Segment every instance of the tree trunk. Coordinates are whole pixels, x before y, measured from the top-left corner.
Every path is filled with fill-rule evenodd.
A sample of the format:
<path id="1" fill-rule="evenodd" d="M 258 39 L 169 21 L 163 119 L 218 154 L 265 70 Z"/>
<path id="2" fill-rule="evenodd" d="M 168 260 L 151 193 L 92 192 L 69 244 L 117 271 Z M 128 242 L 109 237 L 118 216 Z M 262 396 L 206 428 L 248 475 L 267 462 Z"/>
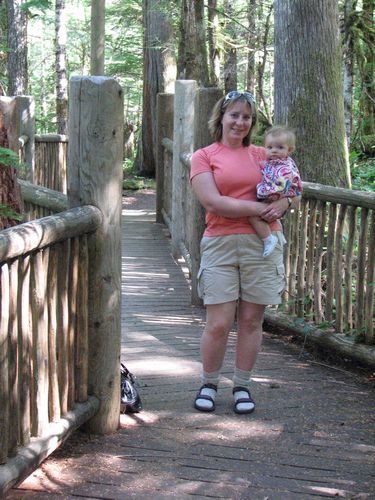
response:
<path id="1" fill-rule="evenodd" d="M 0 162 L 0 204 L 7 207 L 16 213 L 21 214 L 23 210 L 23 203 L 19 184 L 18 184 L 16 172 L 15 168 L 11 167 Z M 8 130 L 10 126 L 10 123 L 6 123 L 13 114 L 14 117 L 15 103 L 15 99 L 11 102 L 0 102 L 0 147 L 5 148 L 9 148 L 10 144 L 9 143 Z M 2 230 L 20 223 L 18 221 L 10 217 L 4 216 L 0 216 L 0 230 Z"/>
<path id="2" fill-rule="evenodd" d="M 195 0 L 195 10 L 196 32 L 196 48 L 195 63 L 198 69 L 199 75 L 197 82 L 198 86 L 207 87 L 209 83 L 209 73 L 207 55 L 206 32 L 205 20 L 204 15 L 204 0 Z"/>
<path id="3" fill-rule="evenodd" d="M 363 24 L 366 28 L 366 42 L 364 46 L 365 63 L 362 95 L 360 100 L 362 131 L 362 135 L 375 135 L 375 82 L 374 78 L 375 60 L 375 37 L 373 23 L 373 19 L 374 7 L 373 0 L 363 0 Z"/>
<path id="4" fill-rule="evenodd" d="M 258 103 L 259 109 L 262 102 L 263 106 L 262 112 L 264 116 L 264 121 L 267 123 L 272 123 L 272 119 L 268 107 L 267 101 L 264 94 L 264 81 L 265 69 L 268 55 L 269 35 L 271 23 L 271 16 L 273 8 L 272 4 L 268 7 L 268 11 L 266 16 L 263 36 L 262 45 L 262 57 L 259 61 L 257 67 L 257 83 Z"/>
<path id="5" fill-rule="evenodd" d="M 28 75 L 27 52 L 27 17 L 25 12 L 21 11 L 20 7 L 23 2 L 22 0 L 6 0 L 7 7 L 8 25 L 7 39 L 8 41 L 8 57 L 7 61 L 8 77 L 8 94 L 11 96 L 27 94 L 28 88 Z"/>
<path id="6" fill-rule="evenodd" d="M 104 67 L 105 27 L 105 0 L 91 0 L 91 75 L 101 76 L 104 75 Z"/>
<path id="7" fill-rule="evenodd" d="M 208 0 L 208 29 L 209 59 L 210 83 L 214 86 L 219 86 L 220 78 L 220 54 L 219 49 L 217 43 L 217 33 L 219 22 L 218 23 L 217 4 L 217 0 Z"/>
<path id="8" fill-rule="evenodd" d="M 343 35 L 344 55 L 344 106 L 345 126 L 348 145 L 350 144 L 350 138 L 352 129 L 353 117 L 353 98 L 354 76 L 354 43 L 352 25 L 351 21 L 357 0 L 345 0 L 344 5 L 344 31 Z"/>
<path id="9" fill-rule="evenodd" d="M 224 0 L 224 11 L 227 18 L 227 30 L 229 41 L 226 43 L 224 61 L 224 83 L 225 93 L 237 89 L 237 51 L 235 46 L 236 38 L 236 32 L 234 24 L 233 15 L 233 8 L 231 0 Z"/>
<path id="10" fill-rule="evenodd" d="M 337 0 L 275 0 L 275 122 L 295 128 L 297 135 L 296 157 L 303 180 L 341 187 L 349 187 L 350 181 L 345 131 L 342 74 L 342 56 L 338 25 L 338 9 Z"/>
<path id="11" fill-rule="evenodd" d="M 68 104 L 66 66 L 66 27 L 65 4 L 65 0 L 56 0 L 55 5 L 55 9 L 56 55 L 56 107 L 57 129 L 57 133 L 67 135 Z"/>
<path id="12" fill-rule="evenodd" d="M 203 0 L 182 0 L 181 5 L 180 34 L 178 62 L 177 69 L 179 79 L 186 79 L 198 81 L 198 85 L 207 85 L 209 81 L 209 76 L 207 56 L 206 33 L 204 19 L 204 4 Z"/>
<path id="13" fill-rule="evenodd" d="M 143 0 L 144 32 L 143 102 L 141 136 L 139 140 L 137 154 L 134 165 L 136 172 L 140 175 L 151 177 L 155 176 L 156 154 L 156 100 L 158 92 L 172 92 L 176 74 L 175 61 L 171 50 L 172 42 L 172 31 L 171 26 L 165 14 L 157 9 L 153 0 Z"/>
<path id="14" fill-rule="evenodd" d="M 248 5 L 248 26 L 249 30 L 247 38 L 248 52 L 247 64 L 246 83 L 246 88 L 254 94 L 255 86 L 255 54 L 257 47 L 256 20 L 256 0 L 249 0 Z"/>
<path id="15" fill-rule="evenodd" d="M 0 19 L 2 20 L 0 23 L 0 45 L 4 47 L 7 46 L 7 19 L 5 2 L 4 0 L 0 0 Z M 0 58 L 0 75 L 6 74 L 6 69 L 7 63 L 6 59 Z M 3 81 L 0 81 L 0 96 L 6 95 L 6 89 Z"/>

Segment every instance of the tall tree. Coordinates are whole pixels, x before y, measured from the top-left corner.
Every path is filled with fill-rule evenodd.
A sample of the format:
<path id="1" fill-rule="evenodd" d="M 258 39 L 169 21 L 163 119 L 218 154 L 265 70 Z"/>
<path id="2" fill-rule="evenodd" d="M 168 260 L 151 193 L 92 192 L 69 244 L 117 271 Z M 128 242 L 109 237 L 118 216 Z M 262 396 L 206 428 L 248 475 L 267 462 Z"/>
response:
<path id="1" fill-rule="evenodd" d="M 174 81 L 176 77 L 176 68 L 174 55 L 171 49 L 173 36 L 172 29 L 168 17 L 160 4 L 155 4 L 154 0 L 143 0 L 144 45 L 143 80 L 143 102 L 141 134 L 139 140 L 137 154 L 134 166 L 136 171 L 141 175 L 150 177 L 154 176 L 156 159 L 155 153 L 156 139 L 156 100 L 158 92 L 172 92 Z"/>
<path id="2" fill-rule="evenodd" d="M 346 138 L 345 134 L 342 74 L 342 56 L 338 25 L 338 9 L 337 0 L 275 0 L 275 123 L 286 124 L 296 129 L 298 141 L 296 155 L 304 180 L 348 188 L 350 182 Z"/>
<path id="3" fill-rule="evenodd" d="M 373 21 L 374 13 L 374 5 L 373 0 L 363 0 L 363 28 L 365 33 L 364 56 L 365 58 L 363 76 L 363 89 L 360 101 L 362 130 L 362 135 L 375 135 L 375 82 L 374 78 L 375 60 L 375 33 Z"/>
<path id="4" fill-rule="evenodd" d="M 255 54 L 257 46 L 256 25 L 256 0 L 248 0 L 248 31 L 247 40 L 248 52 L 247 63 L 246 86 L 248 91 L 254 93 L 256 76 L 255 73 Z"/>
<path id="5" fill-rule="evenodd" d="M 227 40 L 225 45 L 224 66 L 224 88 L 226 92 L 237 88 L 237 59 L 236 36 L 233 5 L 231 0 L 224 0 L 224 11 L 227 21 Z"/>
<path id="6" fill-rule="evenodd" d="M 217 0 L 208 0 L 208 28 L 207 30 L 208 34 L 209 56 L 210 83 L 215 86 L 218 86 L 220 81 L 220 54 L 217 41 L 218 21 L 217 4 Z"/>
<path id="7" fill-rule="evenodd" d="M 91 0 L 91 75 L 104 75 L 104 61 L 105 57 L 104 53 L 105 43 L 105 0 Z"/>
<path id="8" fill-rule="evenodd" d="M 66 41 L 67 37 L 66 24 L 65 0 L 55 0 L 55 32 L 56 36 L 55 41 L 56 65 L 56 107 L 57 129 L 57 133 L 67 135 L 67 130 L 68 100 L 67 89 L 66 53 Z"/>
<path id="9" fill-rule="evenodd" d="M 357 0 L 344 0 L 343 11 L 343 36 L 344 70 L 344 107 L 345 125 L 348 144 L 350 144 L 350 138 L 352 130 L 353 116 L 353 98 L 354 76 L 354 56 L 355 36 L 355 32 L 353 28 L 355 24 Z"/>
<path id="10" fill-rule="evenodd" d="M 194 4 L 195 12 L 195 21 L 196 29 L 195 58 L 199 73 L 199 77 L 198 82 L 201 86 L 206 87 L 209 83 L 209 72 L 207 54 L 206 31 L 206 26 L 204 12 L 204 0 L 195 0 Z"/>
<path id="11" fill-rule="evenodd" d="M 267 124 L 272 123 L 272 119 L 264 90 L 265 71 L 268 55 L 269 34 L 271 27 L 271 21 L 273 9 L 272 3 L 268 6 L 262 4 L 259 13 L 262 17 L 265 17 L 263 35 L 262 33 L 261 47 L 262 55 L 257 64 L 257 96 L 259 107 L 262 106 L 262 120 Z"/>
<path id="12" fill-rule="evenodd" d="M 7 18 L 6 11 L 5 0 L 0 0 L 0 47 L 7 47 Z M 0 96 L 6 94 L 6 68 L 7 64 L 6 63 L 6 59 L 3 55 L 0 59 Z"/>
<path id="13" fill-rule="evenodd" d="M 27 52 L 27 18 L 25 10 L 22 9 L 23 0 L 6 0 L 8 24 L 7 38 L 8 48 L 7 70 L 8 74 L 8 95 L 23 95 L 27 94 L 28 88 L 28 75 Z"/>
<path id="14" fill-rule="evenodd" d="M 182 79 L 192 79 L 197 81 L 199 85 L 204 86 L 208 84 L 209 78 L 206 37 L 204 17 L 204 0 L 182 0 L 181 5 L 180 30 L 180 34 L 177 69 L 178 77 Z"/>

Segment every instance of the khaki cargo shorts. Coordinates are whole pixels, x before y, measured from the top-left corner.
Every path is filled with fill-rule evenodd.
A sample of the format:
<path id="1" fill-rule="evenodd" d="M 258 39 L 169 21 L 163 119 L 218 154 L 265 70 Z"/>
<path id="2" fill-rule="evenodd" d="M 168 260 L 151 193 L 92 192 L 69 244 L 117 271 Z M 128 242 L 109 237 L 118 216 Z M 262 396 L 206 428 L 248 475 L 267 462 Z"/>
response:
<path id="1" fill-rule="evenodd" d="M 198 293 L 205 305 L 225 303 L 239 299 L 257 304 L 274 305 L 281 303 L 281 295 L 286 285 L 285 272 L 283 260 L 283 247 L 286 242 L 282 231 L 272 232 L 279 240 L 275 249 L 270 256 L 264 258 L 262 254 L 263 250 L 263 242 L 256 234 L 238 234 L 214 237 L 203 237 L 200 244 L 201 256 L 200 268 L 198 274 Z"/>

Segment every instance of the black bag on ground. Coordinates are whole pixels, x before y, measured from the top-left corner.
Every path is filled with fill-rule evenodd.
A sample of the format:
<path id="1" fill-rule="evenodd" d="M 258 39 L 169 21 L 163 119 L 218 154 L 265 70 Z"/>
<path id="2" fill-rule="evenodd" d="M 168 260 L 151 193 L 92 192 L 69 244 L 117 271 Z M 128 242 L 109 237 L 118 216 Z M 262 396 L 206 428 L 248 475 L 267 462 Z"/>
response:
<path id="1" fill-rule="evenodd" d="M 135 377 L 126 367 L 122 362 L 121 365 L 121 405 L 120 407 L 121 413 L 137 413 L 142 409 L 142 405 L 140 396 L 138 390 L 136 386 Z"/>

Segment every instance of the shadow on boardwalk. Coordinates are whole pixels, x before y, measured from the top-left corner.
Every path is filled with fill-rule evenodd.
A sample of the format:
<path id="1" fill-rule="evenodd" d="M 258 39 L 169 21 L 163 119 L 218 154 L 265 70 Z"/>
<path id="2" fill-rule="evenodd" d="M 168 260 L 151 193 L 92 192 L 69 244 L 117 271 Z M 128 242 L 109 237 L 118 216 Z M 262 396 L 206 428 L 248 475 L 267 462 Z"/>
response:
<path id="1" fill-rule="evenodd" d="M 300 359 L 292 348 L 269 334 L 265 334 L 264 345 L 253 376 L 252 391 L 257 404 L 257 410 L 251 416 L 238 416 L 232 412 L 231 383 L 233 360 L 233 338 L 231 338 L 217 400 L 217 411 L 213 414 L 201 414 L 193 409 L 192 402 L 199 384 L 199 341 L 203 320 L 203 309 L 190 306 L 188 285 L 180 268 L 170 256 L 170 245 L 164 226 L 154 223 L 155 194 L 147 191 L 124 199 L 122 280 L 123 286 L 122 335 L 122 358 L 138 378 L 144 409 L 140 414 L 121 416 L 121 428 L 116 434 L 100 437 L 77 433 L 17 489 L 11 491 L 8 498 L 65 498 L 119 499 L 212 498 L 251 499 L 375 498 L 375 458 L 374 391 L 359 377 Z"/>

